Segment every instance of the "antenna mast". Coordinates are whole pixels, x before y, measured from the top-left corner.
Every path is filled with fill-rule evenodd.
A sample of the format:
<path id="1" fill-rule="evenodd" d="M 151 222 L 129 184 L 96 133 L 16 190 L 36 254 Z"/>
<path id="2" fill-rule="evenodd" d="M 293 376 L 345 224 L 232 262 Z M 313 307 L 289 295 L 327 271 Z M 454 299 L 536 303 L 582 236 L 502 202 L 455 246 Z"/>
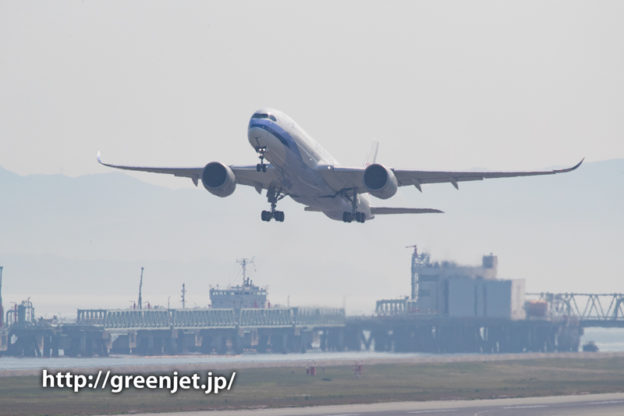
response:
<path id="1" fill-rule="evenodd" d="M 242 269 L 243 285 L 248 285 L 251 283 L 250 279 L 247 275 L 247 266 L 250 265 L 254 264 L 255 266 L 254 258 L 248 259 L 250 258 L 240 258 L 242 259 L 237 259 L 236 262 L 241 265 Z"/>
<path id="2" fill-rule="evenodd" d="M 405 248 L 413 248 L 413 251 L 411 259 L 411 295 L 410 300 L 417 300 L 418 292 L 418 275 L 417 271 L 418 253 L 417 245 L 409 245 Z"/>
<path id="3" fill-rule="evenodd" d="M 142 308 L 142 289 L 143 277 L 144 267 L 141 267 L 140 281 L 139 285 L 138 302 L 138 309 L 141 310 Z"/>

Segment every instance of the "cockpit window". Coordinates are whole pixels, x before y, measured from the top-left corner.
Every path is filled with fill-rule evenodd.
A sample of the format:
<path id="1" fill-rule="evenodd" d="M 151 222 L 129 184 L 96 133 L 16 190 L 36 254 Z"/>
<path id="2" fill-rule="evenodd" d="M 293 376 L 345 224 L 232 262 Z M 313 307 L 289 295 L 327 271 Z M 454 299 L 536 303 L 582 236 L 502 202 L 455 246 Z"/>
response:
<path id="1" fill-rule="evenodd" d="M 272 120 L 272 121 L 276 121 L 276 117 L 270 114 L 262 113 L 257 113 L 253 115 L 252 118 L 261 119 L 268 118 Z"/>

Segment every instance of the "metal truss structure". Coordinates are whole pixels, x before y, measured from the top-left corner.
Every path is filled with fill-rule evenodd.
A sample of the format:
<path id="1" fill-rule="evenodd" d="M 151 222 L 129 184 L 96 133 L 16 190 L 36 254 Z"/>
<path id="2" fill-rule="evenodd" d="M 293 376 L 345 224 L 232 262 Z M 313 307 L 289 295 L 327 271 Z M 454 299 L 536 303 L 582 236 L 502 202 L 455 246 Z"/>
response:
<path id="1" fill-rule="evenodd" d="M 616 326 L 624 327 L 624 293 L 527 293 L 526 296 L 530 298 L 535 298 L 548 303 L 548 310 L 551 317 L 567 317 L 576 318 L 580 320 L 582 326 L 601 326 L 605 327 Z"/>

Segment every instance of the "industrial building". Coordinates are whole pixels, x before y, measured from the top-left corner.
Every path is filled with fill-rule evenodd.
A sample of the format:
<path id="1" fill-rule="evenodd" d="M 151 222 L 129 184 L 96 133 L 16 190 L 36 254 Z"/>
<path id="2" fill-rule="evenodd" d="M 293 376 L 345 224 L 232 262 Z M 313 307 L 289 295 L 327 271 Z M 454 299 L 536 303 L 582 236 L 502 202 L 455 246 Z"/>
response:
<path id="1" fill-rule="evenodd" d="M 117 354 L 182 354 L 186 353 L 235 354 L 247 352 L 267 352 L 278 353 L 316 351 L 356 351 L 369 350 L 393 352 L 476 353 L 578 351 L 583 326 L 624 326 L 624 294 L 538 294 L 539 298 L 525 302 L 524 279 L 500 279 L 497 272 L 498 258 L 492 254 L 483 256 L 480 265 L 462 265 L 449 261 L 432 262 L 429 255 L 412 246 L 410 295 L 400 299 L 384 299 L 377 301 L 375 314 L 371 316 L 346 316 L 343 308 L 277 307 L 269 302 L 267 290 L 256 286 L 247 274 L 248 259 L 239 260 L 243 271 L 241 284 L 210 290 L 211 306 L 203 308 L 144 308 L 142 304 L 142 269 L 137 306 L 129 309 L 79 309 L 74 323 L 59 323 L 53 320 L 36 319 L 33 304 L 25 300 L 5 312 L 0 332 L 0 354 L 23 356 L 83 356 Z M 586 307 L 580 307 L 576 300 L 587 298 Z M 184 306 L 186 290 L 183 284 L 182 301 Z M 0 308 L 2 270 L 0 266 Z M 603 308 L 601 302 L 608 302 L 609 308 Z"/>
<path id="2" fill-rule="evenodd" d="M 411 298 L 388 300 L 377 301 L 376 313 L 380 315 L 390 315 L 408 313 L 414 313 L 426 316 L 439 316 L 457 318 L 499 318 L 516 320 L 525 319 L 524 300 L 525 285 L 523 279 L 497 279 L 498 258 L 492 254 L 483 256 L 481 265 L 477 266 L 459 265 L 452 261 L 431 262 L 429 253 L 418 253 L 417 247 L 413 246 L 412 259 Z"/>
<path id="3" fill-rule="evenodd" d="M 360 334 L 360 340 L 353 340 L 353 347 L 360 343 L 377 351 L 461 352 L 491 353 L 537 351 L 577 351 L 582 329 L 577 320 L 566 317 L 562 319 L 550 319 L 545 315 L 538 319 L 526 320 L 525 303 L 525 285 L 523 279 L 498 279 L 498 258 L 492 254 L 484 255 L 480 265 L 460 265 L 451 261 L 432 262 L 428 253 L 419 253 L 416 246 L 408 246 L 413 248 L 411 267 L 411 292 L 409 297 L 397 299 L 383 299 L 376 302 L 376 316 L 371 319 L 352 320 L 350 332 Z"/>
<path id="4" fill-rule="evenodd" d="M 47 320 L 36 320 L 32 304 L 28 300 L 6 312 L 8 328 L 4 330 L 5 342 L 0 345 L 0 353 L 22 356 L 83 356 L 117 354 L 180 354 L 193 352 L 227 354 L 235 354 L 247 351 L 262 352 L 301 352 L 313 348 L 325 350 L 336 350 L 341 348 L 343 331 L 346 318 L 344 309 L 315 307 L 272 307 L 268 301 L 266 290 L 255 285 L 246 273 L 247 259 L 240 261 L 243 271 L 242 284 L 223 289 L 210 289 L 211 306 L 204 308 L 163 308 L 153 307 L 143 308 L 142 299 L 143 267 L 141 271 L 138 300 L 135 307 L 130 309 L 78 309 L 75 323 L 61 324 Z M 185 290 L 183 286 L 182 299 L 184 303 Z"/>
<path id="5" fill-rule="evenodd" d="M 241 285 L 236 285 L 226 289 L 212 288 L 210 290 L 211 308 L 229 308 L 233 309 L 252 308 L 265 308 L 267 305 L 267 290 L 254 285 L 251 279 L 247 274 L 247 267 L 250 263 L 250 260 L 245 258 L 238 261 L 242 268 L 243 279 Z"/>

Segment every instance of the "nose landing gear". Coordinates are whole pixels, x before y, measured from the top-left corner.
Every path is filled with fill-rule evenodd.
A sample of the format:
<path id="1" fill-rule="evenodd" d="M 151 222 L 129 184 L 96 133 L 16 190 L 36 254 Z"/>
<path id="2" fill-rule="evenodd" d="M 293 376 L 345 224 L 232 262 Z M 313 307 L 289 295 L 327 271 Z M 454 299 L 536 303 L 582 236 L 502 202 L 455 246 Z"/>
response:
<path id="1" fill-rule="evenodd" d="M 259 162 L 256 166 L 256 171 L 259 172 L 266 172 L 267 168 L 267 164 L 264 161 L 267 148 L 265 147 L 258 147 L 254 150 L 259 154 L 260 164 Z"/>
<path id="2" fill-rule="evenodd" d="M 278 222 L 283 222 L 285 217 L 284 212 L 276 210 L 276 206 L 278 201 L 284 198 L 286 195 L 281 192 L 281 190 L 276 191 L 274 188 L 269 188 L 267 191 L 267 199 L 271 206 L 271 210 L 269 211 L 263 210 L 261 213 L 261 220 L 267 222 L 274 218 Z"/>

